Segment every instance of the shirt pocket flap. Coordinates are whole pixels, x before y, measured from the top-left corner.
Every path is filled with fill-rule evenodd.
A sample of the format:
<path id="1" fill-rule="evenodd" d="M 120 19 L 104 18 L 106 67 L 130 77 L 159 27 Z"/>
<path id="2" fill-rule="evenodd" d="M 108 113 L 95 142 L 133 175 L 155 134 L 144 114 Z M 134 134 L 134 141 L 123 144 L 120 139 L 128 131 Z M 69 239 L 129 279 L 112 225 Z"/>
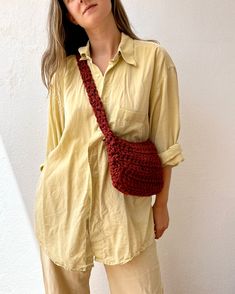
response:
<path id="1" fill-rule="evenodd" d="M 147 114 L 143 112 L 130 110 L 128 109 L 123 108 L 119 108 L 117 116 L 117 119 L 121 121 L 125 120 L 126 121 L 135 123 L 136 122 L 144 122 L 145 119 Z"/>
<path id="2" fill-rule="evenodd" d="M 117 112 L 116 126 L 115 131 L 116 129 L 116 135 L 118 135 L 122 137 L 127 140 L 135 142 L 142 141 L 144 141 L 148 135 L 148 133 L 147 114 L 144 112 L 137 111 L 131 110 L 124 108 L 119 108 Z"/>

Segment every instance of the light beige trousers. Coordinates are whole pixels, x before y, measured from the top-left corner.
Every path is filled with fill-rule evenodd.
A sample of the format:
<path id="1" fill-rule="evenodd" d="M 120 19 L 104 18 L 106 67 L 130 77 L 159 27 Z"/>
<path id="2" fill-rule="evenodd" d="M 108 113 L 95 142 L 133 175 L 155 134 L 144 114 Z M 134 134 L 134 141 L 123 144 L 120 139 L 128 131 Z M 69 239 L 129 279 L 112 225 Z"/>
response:
<path id="1" fill-rule="evenodd" d="M 104 264 L 111 294 L 164 294 L 158 257 L 156 244 L 154 241 L 151 246 L 147 247 L 143 252 L 136 256 L 130 261 L 124 264 L 116 265 L 106 265 Z M 40 254 L 42 266 L 45 290 L 45 294 L 90 294 L 89 280 L 92 268 L 84 272 L 68 271 L 53 263 L 44 252 L 40 248 Z"/>

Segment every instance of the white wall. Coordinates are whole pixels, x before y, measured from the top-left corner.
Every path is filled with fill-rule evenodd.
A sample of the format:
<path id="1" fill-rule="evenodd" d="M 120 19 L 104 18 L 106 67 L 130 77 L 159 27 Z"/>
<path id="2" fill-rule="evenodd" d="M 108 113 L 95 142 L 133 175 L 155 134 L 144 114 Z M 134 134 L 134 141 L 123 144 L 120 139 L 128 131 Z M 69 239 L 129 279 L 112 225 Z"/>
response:
<path id="1" fill-rule="evenodd" d="M 235 88 L 235 31 L 235 4 L 233 0 L 220 1 L 216 0 L 142 1 L 123 0 L 130 19 L 138 35 L 144 38 L 156 38 L 168 50 L 177 67 L 180 88 L 181 108 L 181 133 L 180 140 L 184 153 L 185 161 L 173 170 L 173 174 L 169 199 L 170 227 L 157 242 L 166 294 L 231 294 L 235 292 L 235 253 L 234 249 L 235 235 L 235 186 L 234 181 L 235 167 L 235 102 L 234 98 Z M 1 252 L 0 293 L 35 294 L 43 294 L 38 251 L 32 231 L 33 211 L 35 185 L 39 174 L 39 165 L 44 157 L 46 126 L 46 91 L 40 79 L 40 59 L 46 45 L 46 20 L 49 1 L 20 1 L 12 0 L 3 4 L 0 11 L 0 113 L 1 155 L 0 222 L 1 234 L 0 243 Z M 96 263 L 91 279 L 91 294 L 108 294 L 107 282 L 102 266 Z"/>

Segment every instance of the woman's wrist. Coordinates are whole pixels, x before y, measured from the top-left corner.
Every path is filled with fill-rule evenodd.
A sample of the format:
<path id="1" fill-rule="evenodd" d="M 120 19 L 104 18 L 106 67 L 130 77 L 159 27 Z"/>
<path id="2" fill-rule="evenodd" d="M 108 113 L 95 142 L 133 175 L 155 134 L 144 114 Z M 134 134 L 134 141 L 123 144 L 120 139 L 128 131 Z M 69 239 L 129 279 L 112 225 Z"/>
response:
<path id="1" fill-rule="evenodd" d="M 153 206 L 166 206 L 168 201 L 168 194 L 170 193 L 166 192 L 160 192 L 160 193 L 156 195 L 155 201 Z"/>
<path id="2" fill-rule="evenodd" d="M 155 199 L 154 206 L 165 206 L 167 205 L 169 192 L 171 176 L 172 171 L 172 167 L 170 166 L 166 166 L 164 167 L 163 168 L 163 180 L 164 184 L 162 190 L 157 194 Z"/>

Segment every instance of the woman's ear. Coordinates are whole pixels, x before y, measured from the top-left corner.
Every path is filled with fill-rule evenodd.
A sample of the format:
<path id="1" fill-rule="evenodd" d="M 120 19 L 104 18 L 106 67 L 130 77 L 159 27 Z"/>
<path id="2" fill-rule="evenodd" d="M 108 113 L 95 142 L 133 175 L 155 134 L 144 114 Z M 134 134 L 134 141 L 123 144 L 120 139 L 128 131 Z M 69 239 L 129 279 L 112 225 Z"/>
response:
<path id="1" fill-rule="evenodd" d="M 70 22 L 71 22 L 76 25 L 77 25 L 77 22 L 76 21 L 70 13 L 71 12 L 67 12 L 66 16 Z"/>

